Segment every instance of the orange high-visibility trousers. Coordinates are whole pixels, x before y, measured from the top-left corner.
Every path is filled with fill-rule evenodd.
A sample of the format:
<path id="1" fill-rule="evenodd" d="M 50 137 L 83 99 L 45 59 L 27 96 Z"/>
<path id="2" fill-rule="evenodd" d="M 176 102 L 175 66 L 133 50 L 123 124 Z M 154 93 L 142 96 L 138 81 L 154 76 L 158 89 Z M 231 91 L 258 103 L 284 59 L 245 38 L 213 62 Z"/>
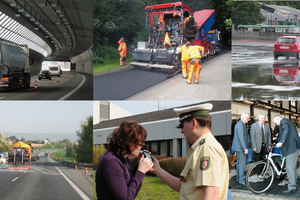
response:
<path id="1" fill-rule="evenodd" d="M 188 68 L 189 61 L 187 60 L 183 60 L 181 61 L 182 67 L 182 72 L 183 78 L 187 78 L 188 76 L 189 70 L 189 66 Z"/>
<path id="2" fill-rule="evenodd" d="M 200 71 L 202 67 L 201 64 L 201 60 L 199 59 L 193 59 L 190 61 L 190 65 L 188 78 L 187 83 L 190 84 L 191 84 L 193 76 L 194 70 L 195 72 L 194 82 L 197 84 L 199 81 Z"/>

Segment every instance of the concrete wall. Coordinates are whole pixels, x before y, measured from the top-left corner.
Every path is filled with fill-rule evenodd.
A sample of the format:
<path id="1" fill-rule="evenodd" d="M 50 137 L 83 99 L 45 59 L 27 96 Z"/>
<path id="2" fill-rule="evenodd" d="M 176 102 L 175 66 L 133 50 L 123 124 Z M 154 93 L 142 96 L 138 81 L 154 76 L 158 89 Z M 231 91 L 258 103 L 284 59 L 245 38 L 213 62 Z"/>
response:
<path id="1" fill-rule="evenodd" d="M 271 40 L 275 42 L 282 34 L 283 33 L 269 32 L 262 32 L 244 31 L 234 31 L 233 29 L 232 34 L 232 39 L 243 39 L 260 40 Z"/>

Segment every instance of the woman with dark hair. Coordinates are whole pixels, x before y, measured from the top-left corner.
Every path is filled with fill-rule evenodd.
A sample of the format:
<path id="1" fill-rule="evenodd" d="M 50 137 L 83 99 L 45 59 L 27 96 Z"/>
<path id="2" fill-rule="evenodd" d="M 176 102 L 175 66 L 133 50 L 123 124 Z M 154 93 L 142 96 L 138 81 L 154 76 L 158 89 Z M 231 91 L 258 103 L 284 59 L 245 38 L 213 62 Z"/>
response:
<path id="1" fill-rule="evenodd" d="M 122 122 L 119 128 L 115 129 L 113 133 L 107 138 L 109 145 L 108 149 L 102 158 L 98 166 L 96 173 L 96 191 L 98 200 L 126 199 L 127 200 L 135 199 L 140 189 L 145 173 L 149 171 L 153 167 L 153 163 L 143 155 L 139 154 L 140 151 L 143 146 L 147 136 L 146 130 L 135 121 L 131 120 L 127 120 Z M 128 156 L 130 155 L 140 157 L 138 162 L 133 170 L 129 165 Z"/>

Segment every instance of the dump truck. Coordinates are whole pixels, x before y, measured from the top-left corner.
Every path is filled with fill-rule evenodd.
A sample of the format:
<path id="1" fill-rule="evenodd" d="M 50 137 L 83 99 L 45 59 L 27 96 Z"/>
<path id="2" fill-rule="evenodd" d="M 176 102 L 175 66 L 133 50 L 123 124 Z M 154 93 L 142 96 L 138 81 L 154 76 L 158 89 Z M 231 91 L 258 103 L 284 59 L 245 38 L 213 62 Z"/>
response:
<path id="1" fill-rule="evenodd" d="M 30 83 L 31 79 L 30 74 L 29 53 L 29 49 L 27 45 L 19 45 L 8 42 L 2 41 L 0 39 L 0 88 L 5 89 L 16 90 L 20 87 L 26 87 L 26 88 L 30 87 Z"/>
<path id="2" fill-rule="evenodd" d="M 147 11 L 146 18 L 146 27 L 149 35 L 148 42 L 138 42 L 137 47 L 132 53 L 133 57 L 133 62 L 129 63 L 134 66 L 141 66 L 154 68 L 181 69 L 181 55 L 178 57 L 177 52 L 181 46 L 185 44 L 187 41 L 191 41 L 191 45 L 196 45 L 203 46 L 205 49 L 206 56 L 209 54 L 211 46 L 207 39 L 207 34 L 214 22 L 215 16 L 214 17 L 215 10 L 211 9 L 202 10 L 194 12 L 190 7 L 181 2 L 174 3 L 169 3 L 150 6 L 146 6 L 145 9 Z M 169 42 L 165 42 L 167 37 Z M 193 18 L 188 16 L 193 15 Z M 190 19 L 187 21 L 184 19 Z"/>
<path id="3" fill-rule="evenodd" d="M 22 168 L 28 169 L 31 164 L 32 150 L 32 149 L 31 145 L 25 143 L 18 141 L 20 142 L 13 143 L 9 150 L 8 164 L 12 164 L 14 167 L 15 168 L 19 168 L 24 169 Z"/>

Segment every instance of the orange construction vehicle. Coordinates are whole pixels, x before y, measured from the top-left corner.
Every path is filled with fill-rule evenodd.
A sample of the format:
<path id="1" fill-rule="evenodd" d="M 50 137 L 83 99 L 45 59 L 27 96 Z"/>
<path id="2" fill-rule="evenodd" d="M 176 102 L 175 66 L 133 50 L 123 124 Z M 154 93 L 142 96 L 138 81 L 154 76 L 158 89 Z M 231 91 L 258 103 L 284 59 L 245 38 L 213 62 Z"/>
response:
<path id="1" fill-rule="evenodd" d="M 29 169 L 30 165 L 31 165 L 32 149 L 31 145 L 29 145 L 25 143 L 18 141 L 20 142 L 14 142 L 10 148 L 9 149 L 9 155 L 8 164 L 13 164 L 13 167 L 9 167 L 9 169 Z"/>

